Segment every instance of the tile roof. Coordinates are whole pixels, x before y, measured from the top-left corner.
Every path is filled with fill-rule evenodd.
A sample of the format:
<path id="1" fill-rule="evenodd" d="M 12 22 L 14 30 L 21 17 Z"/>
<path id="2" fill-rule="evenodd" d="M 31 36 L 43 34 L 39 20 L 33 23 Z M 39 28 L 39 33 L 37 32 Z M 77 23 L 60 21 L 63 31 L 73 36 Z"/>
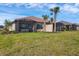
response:
<path id="1" fill-rule="evenodd" d="M 61 23 L 65 25 L 72 25 L 72 23 L 65 21 L 61 21 L 56 23 Z"/>
<path id="2" fill-rule="evenodd" d="M 32 16 L 27 16 L 29 17 L 18 18 L 14 20 L 16 21 L 20 20 L 23 21 L 21 20 L 27 21 L 31 21 L 40 22 L 41 23 L 45 21 L 41 18 L 36 17 Z"/>

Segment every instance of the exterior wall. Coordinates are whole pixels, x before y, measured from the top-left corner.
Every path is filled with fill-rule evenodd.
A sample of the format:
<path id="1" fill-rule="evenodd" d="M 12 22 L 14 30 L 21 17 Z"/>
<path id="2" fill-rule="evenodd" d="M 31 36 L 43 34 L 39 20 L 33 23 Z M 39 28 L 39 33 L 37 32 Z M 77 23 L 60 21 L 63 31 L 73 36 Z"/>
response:
<path id="1" fill-rule="evenodd" d="M 10 26 L 9 27 L 9 31 L 15 31 L 16 27 L 15 29 L 15 23 L 14 23 Z"/>
<path id="2" fill-rule="evenodd" d="M 42 23 L 36 23 L 36 22 L 24 22 L 24 21 L 20 21 L 15 23 L 15 30 L 16 32 L 32 32 L 33 31 L 33 32 L 36 32 L 36 31 L 43 31 L 43 29 L 40 28 L 39 29 L 37 29 L 37 24 L 42 24 L 43 25 Z M 12 28 L 10 28 L 10 31 L 12 31 L 14 29 L 14 26 L 11 26 Z M 23 26 L 23 25 L 25 25 Z M 29 25 L 27 26 L 27 25 Z M 24 27 L 25 26 L 25 27 Z"/>
<path id="3" fill-rule="evenodd" d="M 19 32 L 19 22 L 15 22 L 15 31 L 18 32 Z"/>
<path id="4" fill-rule="evenodd" d="M 53 25 L 51 24 L 46 24 L 46 32 L 53 32 Z"/>
<path id="5" fill-rule="evenodd" d="M 43 32 L 43 29 L 37 29 L 37 32 Z"/>
<path id="6" fill-rule="evenodd" d="M 62 31 L 62 28 L 65 26 L 61 23 L 56 23 L 56 31 Z"/>
<path id="7" fill-rule="evenodd" d="M 43 30 L 43 26 L 44 28 L 43 23 L 37 23 L 36 23 L 36 31 L 38 32 L 42 32 Z M 37 25 L 39 24 L 40 26 Z"/>
<path id="8" fill-rule="evenodd" d="M 32 32 L 36 31 L 36 23 L 32 22 L 19 22 L 18 29 L 19 27 L 18 31 L 21 32 Z"/>
<path id="9" fill-rule="evenodd" d="M 79 30 L 79 27 L 75 28 L 78 30 Z"/>
<path id="10" fill-rule="evenodd" d="M 23 29 L 19 27 L 22 25 L 20 24 L 22 23 L 17 22 L 13 23 L 10 27 L 9 25 L 9 31 L 12 31 L 21 32 L 19 31 Z M 28 23 L 31 24 L 34 26 L 32 29 L 35 33 L 36 30 L 38 32 L 39 31 L 43 32 L 44 31 L 44 27 L 42 28 L 37 29 L 37 24 L 40 24 L 45 25 L 42 23 Z M 63 27 L 64 28 L 64 30 L 66 26 L 60 23 L 57 23 L 56 28 L 57 31 L 63 31 Z M 46 30 L 45 32 L 53 32 L 53 25 L 51 24 L 46 24 L 46 28 L 45 26 Z M 79 26 L 70 26 L 70 28 L 69 26 L 70 30 L 79 30 Z M 24 32 L 27 31 L 28 33 L 29 28 L 28 30 L 26 29 L 23 30 Z M 22 22 L 24 23 L 22 24 L 28 24 L 26 23 Z M 65 27 L 64 27 L 64 26 L 65 26 Z"/>

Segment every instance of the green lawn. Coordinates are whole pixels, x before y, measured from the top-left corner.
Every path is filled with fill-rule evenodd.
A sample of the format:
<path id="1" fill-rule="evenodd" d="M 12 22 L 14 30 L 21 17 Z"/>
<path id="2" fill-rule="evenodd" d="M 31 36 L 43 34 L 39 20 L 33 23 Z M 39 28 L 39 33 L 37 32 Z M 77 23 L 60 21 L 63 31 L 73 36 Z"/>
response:
<path id="1" fill-rule="evenodd" d="M 44 55 L 48 56 L 46 55 L 57 55 L 55 56 L 59 55 L 57 56 L 62 55 L 79 55 L 79 31 L 69 31 L 71 32 L 66 32 L 52 33 L 45 33 L 41 32 L 29 33 L 23 33 L 15 34 L 1 35 L 0 33 L 0 55 L 13 55 L 11 56 L 16 55 L 27 55 L 25 56 L 30 55 L 34 55 L 32 56 L 36 55 L 40 55 L 40 56 Z"/>

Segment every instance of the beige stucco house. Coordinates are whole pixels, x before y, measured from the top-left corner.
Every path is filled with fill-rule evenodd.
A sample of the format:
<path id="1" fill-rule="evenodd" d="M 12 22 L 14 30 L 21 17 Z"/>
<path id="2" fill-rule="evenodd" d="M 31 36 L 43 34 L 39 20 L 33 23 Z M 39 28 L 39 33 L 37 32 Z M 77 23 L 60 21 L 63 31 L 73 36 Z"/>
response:
<path id="1" fill-rule="evenodd" d="M 44 21 L 42 18 L 34 17 L 35 16 L 30 16 L 28 17 L 24 17 L 15 19 L 15 21 L 13 21 L 11 26 L 9 26 L 9 30 L 11 31 L 22 32 L 30 32 L 43 31 L 43 27 Z"/>

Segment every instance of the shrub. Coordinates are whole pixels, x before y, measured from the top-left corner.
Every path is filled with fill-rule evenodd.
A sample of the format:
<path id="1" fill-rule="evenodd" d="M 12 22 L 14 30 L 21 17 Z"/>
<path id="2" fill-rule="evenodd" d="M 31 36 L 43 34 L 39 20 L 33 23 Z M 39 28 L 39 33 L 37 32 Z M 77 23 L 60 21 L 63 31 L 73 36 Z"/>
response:
<path id="1" fill-rule="evenodd" d="M 4 30 L 0 32 L 2 33 L 0 34 L 15 34 L 17 32 L 15 31 Z"/>
<path id="2" fill-rule="evenodd" d="M 1 34 L 9 34 L 9 30 L 7 29 L 3 29 L 1 32 Z"/>
<path id="3" fill-rule="evenodd" d="M 15 31 L 10 31 L 11 34 L 15 34 L 17 32 Z"/>

